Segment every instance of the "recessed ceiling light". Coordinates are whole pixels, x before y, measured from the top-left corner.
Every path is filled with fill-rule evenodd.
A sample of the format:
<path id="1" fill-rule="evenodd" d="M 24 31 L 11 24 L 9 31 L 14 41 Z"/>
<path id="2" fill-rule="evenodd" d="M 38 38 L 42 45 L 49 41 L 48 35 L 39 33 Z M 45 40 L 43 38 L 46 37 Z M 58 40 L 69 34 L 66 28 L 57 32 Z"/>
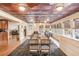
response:
<path id="1" fill-rule="evenodd" d="M 50 21 L 48 17 L 44 22 L 45 23 L 49 22 Z"/>
<path id="2" fill-rule="evenodd" d="M 19 10 L 21 11 L 25 11 L 25 7 L 21 6 L 19 6 Z"/>
<path id="3" fill-rule="evenodd" d="M 48 19 L 47 17 L 47 21 L 51 21 Z"/>
<path id="4" fill-rule="evenodd" d="M 30 19 L 30 22 L 34 22 L 34 19 Z"/>
<path id="5" fill-rule="evenodd" d="M 64 7 L 60 6 L 55 9 L 58 11 L 62 11 L 64 9 L 62 8 Z"/>
<path id="6" fill-rule="evenodd" d="M 44 21 L 44 23 L 47 23 L 47 21 Z"/>

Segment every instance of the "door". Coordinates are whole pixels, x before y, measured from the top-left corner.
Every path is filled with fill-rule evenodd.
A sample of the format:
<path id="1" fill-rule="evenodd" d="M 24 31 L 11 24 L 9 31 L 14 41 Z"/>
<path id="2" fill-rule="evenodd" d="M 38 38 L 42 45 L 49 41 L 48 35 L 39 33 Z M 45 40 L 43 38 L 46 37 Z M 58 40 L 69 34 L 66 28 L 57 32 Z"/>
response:
<path id="1" fill-rule="evenodd" d="M 0 50 L 1 50 L 8 46 L 8 31 L 7 33 L 8 27 L 8 21 L 6 21 L 0 20 Z"/>

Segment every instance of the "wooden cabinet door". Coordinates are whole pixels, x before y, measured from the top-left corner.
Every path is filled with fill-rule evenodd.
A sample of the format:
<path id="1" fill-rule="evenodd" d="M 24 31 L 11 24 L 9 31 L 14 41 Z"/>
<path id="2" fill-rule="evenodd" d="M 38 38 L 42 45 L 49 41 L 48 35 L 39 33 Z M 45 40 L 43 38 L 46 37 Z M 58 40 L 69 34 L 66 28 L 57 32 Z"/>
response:
<path id="1" fill-rule="evenodd" d="M 2 31 L 0 33 L 0 42 L 1 42 L 0 46 L 3 46 L 8 44 L 8 32 L 5 30 L 8 30 L 8 21 L 0 21 L 0 28 Z"/>

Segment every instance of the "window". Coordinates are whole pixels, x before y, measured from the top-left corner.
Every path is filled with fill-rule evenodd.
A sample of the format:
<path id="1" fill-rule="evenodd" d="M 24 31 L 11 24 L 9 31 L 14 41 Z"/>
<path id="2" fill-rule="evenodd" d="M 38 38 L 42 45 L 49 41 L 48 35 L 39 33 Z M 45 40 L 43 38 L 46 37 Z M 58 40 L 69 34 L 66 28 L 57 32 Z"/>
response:
<path id="1" fill-rule="evenodd" d="M 60 22 L 59 24 L 58 22 L 57 27 L 58 34 L 62 34 L 63 30 L 62 32 L 62 27 Z"/>
<path id="2" fill-rule="evenodd" d="M 44 34 L 44 25 L 40 25 L 39 28 L 39 32 L 40 34 Z"/>
<path id="3" fill-rule="evenodd" d="M 71 26 L 71 22 L 72 21 L 68 20 L 62 23 L 64 23 L 64 31 L 66 36 L 71 37 L 73 36 Z"/>
<path id="4" fill-rule="evenodd" d="M 78 39 L 79 39 L 79 19 L 75 19 L 74 21 L 75 25 L 75 38 Z"/>

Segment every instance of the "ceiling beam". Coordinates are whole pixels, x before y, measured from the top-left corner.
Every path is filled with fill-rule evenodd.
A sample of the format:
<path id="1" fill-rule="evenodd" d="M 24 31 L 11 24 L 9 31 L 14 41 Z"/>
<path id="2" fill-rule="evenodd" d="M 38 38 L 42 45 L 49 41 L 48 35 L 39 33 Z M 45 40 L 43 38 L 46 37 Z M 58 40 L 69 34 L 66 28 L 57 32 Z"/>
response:
<path id="1" fill-rule="evenodd" d="M 26 24 L 26 22 L 22 21 L 22 20 L 17 18 L 10 14 L 1 10 L 0 11 L 0 16 L 6 18 L 8 20 L 10 20 L 18 22 L 22 24 Z"/>

